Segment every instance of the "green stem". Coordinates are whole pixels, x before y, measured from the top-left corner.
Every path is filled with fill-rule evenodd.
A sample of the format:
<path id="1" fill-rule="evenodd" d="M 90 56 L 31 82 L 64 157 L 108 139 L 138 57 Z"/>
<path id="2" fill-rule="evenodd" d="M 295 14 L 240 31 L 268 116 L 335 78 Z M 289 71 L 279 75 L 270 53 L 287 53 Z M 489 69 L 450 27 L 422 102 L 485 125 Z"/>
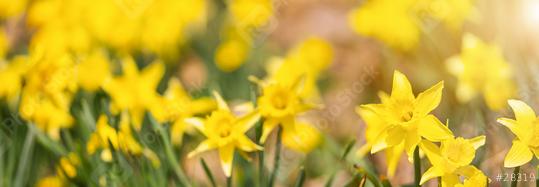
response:
<path id="1" fill-rule="evenodd" d="M 300 172 L 295 184 L 295 187 L 302 187 L 304 183 L 305 179 L 305 169 L 302 167 L 301 166 Z"/>
<path id="2" fill-rule="evenodd" d="M 227 181 L 226 184 L 227 182 L 227 187 L 231 187 L 232 185 L 232 176 L 228 177 L 227 176 Z"/>
<path id="3" fill-rule="evenodd" d="M 519 166 L 517 167 L 513 170 L 513 173 L 511 179 L 513 179 L 515 180 L 512 180 L 511 185 L 511 187 L 517 187 L 519 177 L 518 179 L 518 176 L 520 172 L 520 166 Z M 514 175 L 514 178 L 513 177 Z"/>
<path id="4" fill-rule="evenodd" d="M 14 187 L 18 187 L 25 186 L 24 183 L 27 182 L 25 178 L 25 174 L 31 161 L 31 158 L 35 141 L 34 142 L 35 137 L 35 133 L 33 130 L 29 129 L 28 130 L 22 150 L 20 157 L 21 158 L 19 162 L 15 180 L 13 185 Z"/>
<path id="5" fill-rule="evenodd" d="M 414 167 L 414 186 L 420 187 L 421 173 L 421 162 L 419 154 L 419 147 L 417 146 L 414 151 L 413 155 Z"/>
<path id="6" fill-rule="evenodd" d="M 268 187 L 273 187 L 275 179 L 279 171 L 280 159 L 280 155 L 282 144 L 281 140 L 282 132 L 281 128 L 278 128 L 275 150 L 274 164 L 273 171 L 270 177 L 269 183 Z"/>
<path id="7" fill-rule="evenodd" d="M 535 175 L 536 181 L 536 187 L 539 187 L 539 166 L 537 169 L 537 174 Z"/>
<path id="8" fill-rule="evenodd" d="M 183 172 L 179 163 L 176 159 L 176 157 L 173 151 L 173 149 L 168 137 L 168 136 L 165 131 L 160 124 L 157 123 L 153 117 L 150 117 L 150 121 L 153 127 L 157 130 L 160 135 L 161 139 L 164 144 L 165 152 L 168 162 L 170 163 L 173 168 L 174 172 L 176 175 L 181 184 L 181 186 L 184 186 L 189 187 L 190 185 L 188 181 L 189 181 Z"/>
<path id="9" fill-rule="evenodd" d="M 200 161 L 207 176 L 211 183 L 212 187 L 216 187 L 216 183 L 212 174 L 204 159 L 201 158 Z"/>

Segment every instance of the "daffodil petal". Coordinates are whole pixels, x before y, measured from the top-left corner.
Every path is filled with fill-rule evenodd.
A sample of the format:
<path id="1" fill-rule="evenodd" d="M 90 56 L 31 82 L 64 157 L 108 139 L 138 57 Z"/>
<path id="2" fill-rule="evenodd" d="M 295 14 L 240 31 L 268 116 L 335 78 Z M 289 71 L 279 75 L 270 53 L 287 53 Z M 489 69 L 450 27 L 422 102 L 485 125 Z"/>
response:
<path id="1" fill-rule="evenodd" d="M 194 127 L 198 130 L 203 134 L 206 136 L 209 134 L 206 132 L 205 124 L 204 126 L 204 120 L 200 118 L 196 117 L 190 117 L 192 118 L 188 118 L 184 119 L 184 122 Z"/>
<path id="2" fill-rule="evenodd" d="M 479 136 L 475 137 L 467 140 L 473 145 L 474 149 L 477 149 L 484 145 L 486 141 L 486 136 Z"/>
<path id="3" fill-rule="evenodd" d="M 183 136 L 187 127 L 187 126 L 183 120 L 177 120 L 172 124 L 170 132 L 171 134 L 171 142 L 175 145 L 180 145 L 182 142 Z"/>
<path id="4" fill-rule="evenodd" d="M 395 173 L 398 166 L 398 163 L 404 150 L 404 144 L 402 143 L 398 145 L 391 148 L 387 149 L 386 154 L 386 159 L 388 164 L 387 169 L 387 174 L 389 177 L 393 177 Z"/>
<path id="5" fill-rule="evenodd" d="M 153 88 L 155 89 L 159 83 L 162 78 L 165 68 L 163 62 L 159 61 L 155 61 L 142 70 L 141 75 L 142 79 L 145 83 L 149 85 L 148 87 Z"/>
<path id="6" fill-rule="evenodd" d="M 122 60 L 122 66 L 123 74 L 128 77 L 135 77 L 137 76 L 139 72 L 136 64 L 132 57 L 131 57 L 127 56 L 129 57 L 124 57 Z"/>
<path id="7" fill-rule="evenodd" d="M 444 187 L 453 187 L 460 183 L 460 181 L 458 175 L 454 174 L 448 174 L 441 176 L 441 178 L 442 183 L 441 186 Z"/>
<path id="8" fill-rule="evenodd" d="M 424 184 L 427 181 L 433 178 L 439 177 L 443 175 L 443 171 L 439 169 L 436 167 L 432 167 L 425 171 L 425 172 L 422 176 L 420 181 L 420 185 Z"/>
<path id="9" fill-rule="evenodd" d="M 253 142 L 248 138 L 244 135 L 242 135 L 238 137 L 236 141 L 236 145 L 241 151 L 250 152 L 260 150 L 264 149 L 262 147 L 258 145 Z"/>
<path id="10" fill-rule="evenodd" d="M 392 99 L 413 101 L 415 99 L 412 88 L 408 79 L 405 75 L 398 71 L 394 71 L 393 83 L 392 88 L 391 97 Z"/>
<path id="11" fill-rule="evenodd" d="M 222 168 L 224 172 L 226 177 L 230 177 L 232 172 L 232 165 L 234 154 L 234 148 L 233 144 L 230 144 L 219 148 L 219 154 Z"/>
<path id="12" fill-rule="evenodd" d="M 213 143 L 208 140 L 205 140 L 199 144 L 196 149 L 192 151 L 188 154 L 188 158 L 190 158 L 196 155 L 209 150 L 213 149 L 217 147 L 217 144 Z"/>
<path id="13" fill-rule="evenodd" d="M 230 111 L 230 110 L 226 102 L 218 92 L 214 91 L 213 90 L 213 95 L 217 102 L 218 109 L 221 110 Z"/>
<path id="14" fill-rule="evenodd" d="M 306 123 L 302 122 L 296 122 L 289 124 L 284 124 L 283 126 L 282 139 L 283 145 L 296 151 L 307 153 L 319 145 L 321 138 L 320 132 L 314 127 Z"/>
<path id="15" fill-rule="evenodd" d="M 516 119 L 519 123 L 531 123 L 536 120 L 536 117 L 535 113 L 531 107 L 530 107 L 525 103 L 519 100 L 509 100 L 508 103 L 510 105 L 514 112 Z"/>
<path id="16" fill-rule="evenodd" d="M 453 135 L 449 128 L 439 121 L 436 117 L 432 115 L 429 115 L 419 121 L 418 128 L 418 133 L 423 137 L 431 141 L 437 142 L 448 139 L 453 138 Z"/>
<path id="17" fill-rule="evenodd" d="M 425 154 L 432 165 L 435 166 L 442 164 L 443 164 L 443 159 L 441 155 L 440 148 L 433 143 L 429 141 L 425 140 L 423 140 L 419 145 L 421 149 Z"/>
<path id="18" fill-rule="evenodd" d="M 504 167 L 510 168 L 520 166 L 528 162 L 533 158 L 533 154 L 526 144 L 525 144 L 518 140 L 514 140 L 511 148 L 507 154 L 504 161 Z"/>
<path id="19" fill-rule="evenodd" d="M 394 146 L 399 144 L 403 142 L 407 136 L 408 133 L 406 129 L 399 125 L 395 125 L 388 128 L 386 132 L 383 131 L 381 132 L 387 134 L 385 141 L 388 145 L 389 146 Z"/>
<path id="20" fill-rule="evenodd" d="M 413 130 L 407 132 L 406 137 L 404 144 L 404 147 L 407 153 L 409 158 L 412 158 L 413 154 L 414 151 L 420 142 L 421 141 L 421 137 L 419 135 L 417 131 Z"/>
<path id="21" fill-rule="evenodd" d="M 236 124 L 238 127 L 239 131 L 243 133 L 247 131 L 254 126 L 261 116 L 259 112 L 254 111 L 247 114 L 239 119 L 238 120 Z"/>
<path id="22" fill-rule="evenodd" d="M 529 130 L 534 127 L 531 126 L 531 124 L 520 123 L 517 121 L 512 119 L 504 118 L 500 118 L 496 121 L 499 123 L 505 126 L 522 141 L 529 141 L 527 140 L 531 139 L 532 131 Z"/>
<path id="23" fill-rule="evenodd" d="M 417 115 L 424 116 L 426 115 L 436 108 L 439 104 L 441 100 L 442 96 L 442 91 L 444 86 L 444 82 L 442 81 L 441 81 L 427 90 L 419 94 L 415 101 L 415 112 Z"/>
<path id="24" fill-rule="evenodd" d="M 277 120 L 268 118 L 267 120 L 266 118 L 263 124 L 263 129 L 262 134 L 260 139 L 260 143 L 264 143 L 269 135 L 278 124 L 280 122 L 278 121 Z"/>

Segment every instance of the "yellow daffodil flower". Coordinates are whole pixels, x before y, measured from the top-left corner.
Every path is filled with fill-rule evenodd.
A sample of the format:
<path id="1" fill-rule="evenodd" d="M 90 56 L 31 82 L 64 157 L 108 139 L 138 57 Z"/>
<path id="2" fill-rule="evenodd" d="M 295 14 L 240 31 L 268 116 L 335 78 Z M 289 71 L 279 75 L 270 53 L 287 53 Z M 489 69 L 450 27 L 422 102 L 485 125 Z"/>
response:
<path id="1" fill-rule="evenodd" d="M 216 64 L 219 69 L 224 72 L 231 72 L 237 69 L 244 63 L 248 56 L 250 52 L 251 47 L 249 43 L 245 42 L 240 39 L 230 39 L 220 44 L 216 50 L 215 59 Z"/>
<path id="2" fill-rule="evenodd" d="M 0 60 L 4 58 L 9 48 L 8 45 L 8 39 L 3 27 L 0 27 Z"/>
<path id="3" fill-rule="evenodd" d="M 500 118 L 497 121 L 511 130 L 511 131 L 516 137 L 513 141 L 512 146 L 505 158 L 504 163 L 504 167 L 515 167 L 523 165 L 527 163 L 532 159 L 534 154 L 539 159 L 539 127 L 537 118 L 533 109 L 523 102 L 518 100 L 509 100 L 508 103 L 511 107 L 514 113 L 516 119 Z"/>
<path id="4" fill-rule="evenodd" d="M 425 7 L 427 11 L 426 12 L 434 18 L 442 22 L 449 28 L 456 31 L 460 30 L 462 25 L 463 25 L 464 21 L 471 19 L 472 20 L 477 19 L 476 12 L 474 5 L 474 0 L 427 0 L 426 3 L 427 7 Z"/>
<path id="5" fill-rule="evenodd" d="M 275 81 L 285 84 L 291 84 L 300 77 L 305 76 L 305 78 L 300 96 L 310 100 L 318 100 L 319 96 L 317 85 L 317 81 L 321 73 L 332 63 L 334 54 L 331 45 L 323 39 L 318 37 L 311 37 L 302 42 L 291 50 L 285 59 L 275 59 L 270 62 L 268 69 L 269 77 Z"/>
<path id="6" fill-rule="evenodd" d="M 486 186 L 488 182 L 488 178 L 478 169 L 472 165 L 470 165 L 475 156 L 476 149 L 484 145 L 485 141 L 485 136 L 479 136 L 471 139 L 465 139 L 460 137 L 448 139 L 441 142 L 441 146 L 440 147 L 429 141 L 423 140 L 420 145 L 420 147 L 427 157 L 432 165 L 423 175 L 421 178 L 420 185 L 433 178 L 441 177 L 441 186 L 444 187 L 461 186 L 465 187 L 478 186 Z M 461 182 L 461 178 L 465 179 Z"/>
<path id="7" fill-rule="evenodd" d="M 358 8 L 352 11 L 349 15 L 349 23 L 354 30 L 358 33 L 366 36 L 376 38 L 391 47 L 405 51 L 409 51 L 415 48 L 420 39 L 420 30 L 417 18 L 413 9 L 417 0 L 411 0 L 394 1 L 390 0 L 372 0 L 366 2 Z"/>
<path id="8" fill-rule="evenodd" d="M 12 1 L 8 0 L 0 0 L 0 19 L 2 19 L 7 18 L 12 16 L 16 16 L 23 13 L 28 2 L 27 0 Z"/>
<path id="9" fill-rule="evenodd" d="M 249 29 L 252 27 L 256 28 L 261 27 L 268 23 L 270 19 L 273 14 L 273 2 L 270 0 L 229 0 L 228 2 L 230 6 L 228 7 L 234 21 L 238 25 L 245 28 Z"/>
<path id="10" fill-rule="evenodd" d="M 119 77 L 116 77 L 104 84 L 103 88 L 112 97 L 111 110 L 115 115 L 122 111 L 128 111 L 134 126 L 137 131 L 141 129 L 145 111 L 150 109 L 158 100 L 157 86 L 163 76 L 164 70 L 164 64 L 159 61 L 153 62 L 140 72 L 139 71 L 136 64 L 132 58 L 125 58 L 122 63 L 123 67 L 123 75 Z"/>
<path id="11" fill-rule="evenodd" d="M 49 176 L 42 178 L 37 182 L 36 187 L 62 187 L 66 186 L 64 181 L 58 176 Z"/>
<path id="12" fill-rule="evenodd" d="M 94 154 L 97 150 L 101 149 L 101 159 L 108 162 L 112 161 L 112 149 L 115 150 L 121 151 L 126 154 L 134 155 L 138 155 L 142 154 L 143 150 L 141 146 L 134 138 L 131 133 L 131 127 L 128 118 L 124 112 L 121 117 L 120 125 L 118 130 L 108 124 L 108 119 L 105 115 L 101 115 L 98 120 L 96 126 L 96 131 L 91 134 L 90 138 L 87 143 L 86 147 L 88 154 Z"/>
<path id="13" fill-rule="evenodd" d="M 373 121 L 377 124 L 384 124 L 383 130 L 376 127 L 372 130 L 369 130 L 369 137 L 376 137 L 370 139 L 375 141 L 367 143 L 371 146 L 371 153 L 375 153 L 384 149 L 399 146 L 403 146 L 410 159 L 415 148 L 422 138 L 437 142 L 453 137 L 452 132 L 435 117 L 429 113 L 437 107 L 441 100 L 443 85 L 442 81 L 415 97 L 412 91 L 412 88 L 406 76 L 396 70 L 393 79 L 393 86 L 391 95 L 381 94 L 381 104 L 373 104 L 361 105 L 359 109 L 359 114 L 370 114 L 361 117 L 367 122 Z M 371 131 L 377 133 L 372 135 Z"/>
<path id="14" fill-rule="evenodd" d="M 296 77 L 296 81 L 290 84 L 282 84 L 281 82 L 271 81 L 267 83 L 259 81 L 259 85 L 262 86 L 262 95 L 257 99 L 258 109 L 264 119 L 262 135 L 259 142 L 264 143 L 269 135 L 276 127 L 281 126 L 282 128 L 282 141 L 285 146 L 294 150 L 306 153 L 309 152 L 320 143 L 321 136 L 317 129 L 304 122 L 297 122 L 296 118 L 299 114 L 311 109 L 315 106 L 304 102 L 300 95 L 302 87 L 302 77 Z"/>
<path id="15" fill-rule="evenodd" d="M 169 0 L 147 1 L 110 1 L 106 0 L 80 1 L 69 1 L 48 0 L 31 2 L 28 7 L 27 23 L 37 31 L 32 39 L 32 43 L 48 43 L 49 49 L 55 51 L 73 51 L 77 53 L 85 53 L 98 44 L 109 46 L 121 52 L 129 52 L 136 50 L 153 53 L 162 56 L 177 56 L 177 50 L 187 39 L 193 29 L 201 29 L 207 17 L 207 3 L 203 0 Z"/>
<path id="16" fill-rule="evenodd" d="M 457 98 L 462 102 L 467 102 L 481 93 L 489 108 L 496 110 L 500 110 L 504 108 L 507 100 L 515 96 L 516 85 L 512 78 L 512 71 L 510 66 L 504 59 L 502 51 L 497 46 L 485 43 L 475 36 L 471 34 L 466 34 L 463 39 L 461 54 L 453 57 L 448 60 L 448 66 L 449 72 L 455 75 L 458 79 L 458 84 L 456 92 Z"/>
<path id="17" fill-rule="evenodd" d="M 80 163 L 80 160 L 78 156 L 74 153 L 69 153 L 69 154 L 60 158 L 59 162 L 56 167 L 56 175 L 50 176 L 45 177 L 39 180 L 36 185 L 38 187 L 57 187 L 68 186 L 68 180 L 77 176 L 77 167 Z"/>
<path id="18" fill-rule="evenodd" d="M 108 58 L 104 52 L 99 50 L 91 53 L 77 65 L 76 70 L 79 85 L 84 89 L 88 91 L 97 91 L 105 82 L 107 80 L 112 76 Z"/>
<path id="19" fill-rule="evenodd" d="M 25 85 L 22 91 L 22 96 L 19 109 L 22 118 L 31 122 L 39 128 L 49 134 L 52 139 L 59 139 L 59 132 L 61 128 L 66 128 L 71 127 L 73 120 L 70 111 L 71 100 L 75 91 L 77 90 L 77 86 L 74 71 L 74 64 L 70 56 L 66 54 L 59 56 L 42 53 L 45 51 L 37 49 L 31 52 L 31 55 L 25 64 L 29 66 L 24 77 Z"/>
<path id="20" fill-rule="evenodd" d="M 27 69 L 26 62 L 27 64 L 27 58 L 23 56 L 17 56 L 9 63 L 5 63 L 2 61 L 0 61 L 0 80 L 3 84 L 0 88 L 0 98 L 4 98 L 11 102 L 17 100 L 19 94 L 22 88 L 22 85 L 25 73 Z"/>
<path id="21" fill-rule="evenodd" d="M 73 178 L 77 176 L 77 167 L 80 163 L 80 160 L 78 156 L 74 153 L 69 153 L 67 156 L 61 157 L 59 163 L 57 167 L 57 175 L 63 177 L 67 176 L 69 178 Z"/>
<path id="22" fill-rule="evenodd" d="M 169 81 L 167 90 L 165 92 L 164 96 L 160 97 L 157 103 L 153 106 L 151 112 L 159 123 L 172 122 L 171 131 L 171 140 L 173 144 L 177 145 L 181 144 L 184 132 L 189 129 L 189 125 L 184 120 L 197 114 L 202 114 L 214 110 L 216 107 L 216 102 L 210 98 L 205 98 L 193 99 L 184 89 L 178 79 L 173 78 Z"/>
<path id="23" fill-rule="evenodd" d="M 226 103 L 218 93 L 214 91 L 214 96 L 217 101 L 218 109 L 214 111 L 205 119 L 195 117 L 186 119 L 185 122 L 191 124 L 201 132 L 207 139 L 200 143 L 195 150 L 189 153 L 188 157 L 191 157 L 202 152 L 214 149 L 218 149 L 222 168 L 227 177 L 231 176 L 234 152 L 237 148 L 239 151 L 248 152 L 263 150 L 260 146 L 251 141 L 244 133 L 253 127 L 260 118 L 260 114 L 254 111 L 247 114 L 241 117 L 238 117 L 233 114 Z"/>

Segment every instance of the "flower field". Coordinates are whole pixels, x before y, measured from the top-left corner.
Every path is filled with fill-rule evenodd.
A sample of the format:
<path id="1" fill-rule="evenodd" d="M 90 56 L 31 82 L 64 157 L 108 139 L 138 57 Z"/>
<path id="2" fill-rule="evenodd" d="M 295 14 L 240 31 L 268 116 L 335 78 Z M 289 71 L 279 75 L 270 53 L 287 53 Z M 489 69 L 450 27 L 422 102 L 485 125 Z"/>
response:
<path id="1" fill-rule="evenodd" d="M 73 186 L 228 186 L 278 187 L 283 186 L 365 187 L 416 186 L 468 187 L 495 186 L 539 186 L 539 93 L 539 1 L 533 0 L 173 0 L 0 0 L 0 186 L 68 187 Z"/>

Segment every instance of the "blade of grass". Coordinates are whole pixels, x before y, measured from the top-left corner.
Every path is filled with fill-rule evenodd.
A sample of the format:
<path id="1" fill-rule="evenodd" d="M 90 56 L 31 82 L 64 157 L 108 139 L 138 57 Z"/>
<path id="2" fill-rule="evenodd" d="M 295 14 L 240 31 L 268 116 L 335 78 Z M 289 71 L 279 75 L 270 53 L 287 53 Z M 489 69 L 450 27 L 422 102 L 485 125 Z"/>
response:
<path id="1" fill-rule="evenodd" d="M 257 153 L 258 157 L 258 186 L 262 187 L 265 183 L 265 177 L 264 156 L 264 151 L 260 151 Z M 261 137 L 263 128 L 263 118 L 256 123 L 255 128 L 255 136 L 256 142 L 260 142 Z M 251 96 L 251 101 L 256 108 L 257 102 L 257 95 L 258 95 L 256 90 L 257 86 L 255 83 L 251 83 L 251 93 L 250 98 Z"/>
<path id="2" fill-rule="evenodd" d="M 519 178 L 518 177 L 520 170 L 520 166 L 516 167 L 515 168 L 513 171 L 512 177 L 513 176 L 516 176 L 514 177 L 515 178 L 511 177 L 511 179 L 516 179 L 514 180 L 512 180 L 511 183 L 511 187 L 517 187 Z"/>
<path id="3" fill-rule="evenodd" d="M 304 167 L 301 167 L 300 170 L 299 175 L 296 180 L 295 187 L 302 187 L 305 181 L 305 171 Z"/>
<path id="4" fill-rule="evenodd" d="M 280 163 L 280 155 L 282 144 L 281 140 L 282 132 L 281 128 L 278 128 L 277 132 L 277 136 L 275 149 L 274 164 L 273 170 L 269 180 L 269 187 L 273 187 L 276 176 L 278 175 Z"/>
<path id="5" fill-rule="evenodd" d="M 13 187 L 19 187 L 26 186 L 25 182 L 27 182 L 26 177 L 27 170 L 31 163 L 31 158 L 35 143 L 34 138 L 35 140 L 35 133 L 33 130 L 29 129 L 27 132 L 26 136 L 22 150 L 20 157 L 19 163 L 17 169 L 16 175 Z M 31 124 L 28 125 L 31 126 Z"/>
<path id="6" fill-rule="evenodd" d="M 324 186 L 327 187 L 331 187 L 335 177 L 335 171 L 329 178 L 325 184 Z"/>
<path id="7" fill-rule="evenodd" d="M 154 118 L 150 115 L 147 116 L 149 116 L 149 120 L 153 127 L 159 134 L 164 145 L 166 157 L 173 170 L 175 174 L 182 186 L 187 186 L 187 187 L 191 186 L 189 183 L 187 178 L 182 170 L 181 166 L 177 160 L 167 134 L 160 124 L 157 123 Z"/>
<path id="8" fill-rule="evenodd" d="M 419 146 L 417 146 L 414 151 L 413 159 L 414 163 L 414 186 L 420 186 L 421 172 L 421 162 L 419 154 Z"/>
<path id="9" fill-rule="evenodd" d="M 211 172 L 211 171 L 207 165 L 204 159 L 202 157 L 200 160 L 201 165 L 202 165 L 205 172 L 208 178 L 211 183 L 212 187 L 216 187 L 216 183 L 214 179 L 214 177 Z"/>
<path id="10" fill-rule="evenodd" d="M 355 144 L 355 142 L 357 141 L 353 140 L 349 142 L 345 148 L 345 149 L 341 157 L 341 160 L 345 160 L 347 156 Z"/>
<path id="11" fill-rule="evenodd" d="M 356 174 L 355 174 L 353 178 L 344 185 L 346 187 L 355 187 L 359 186 L 359 185 L 361 181 L 361 179 L 365 176 L 361 177 L 362 176 L 358 173 Z"/>

